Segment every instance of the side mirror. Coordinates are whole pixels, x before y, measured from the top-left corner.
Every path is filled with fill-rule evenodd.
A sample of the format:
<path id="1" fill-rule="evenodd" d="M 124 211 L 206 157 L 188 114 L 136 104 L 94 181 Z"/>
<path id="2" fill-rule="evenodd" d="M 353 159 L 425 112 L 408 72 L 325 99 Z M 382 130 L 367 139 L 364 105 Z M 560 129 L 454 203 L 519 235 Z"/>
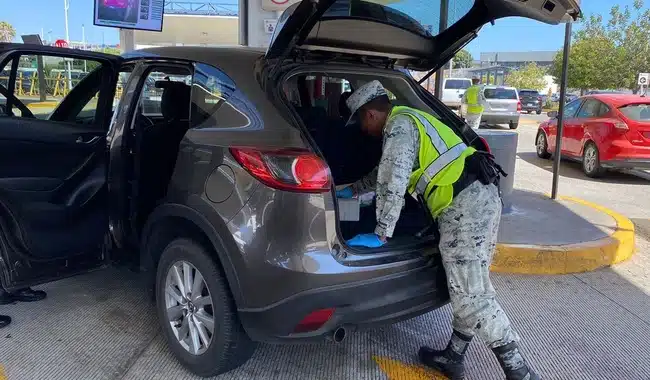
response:
<path id="1" fill-rule="evenodd" d="M 459 94 L 459 98 L 462 98 L 464 96 L 461 94 Z"/>
<path id="2" fill-rule="evenodd" d="M 558 111 L 549 111 L 548 113 L 547 111 L 547 116 L 552 119 L 553 119 L 557 118 L 558 114 Z"/>

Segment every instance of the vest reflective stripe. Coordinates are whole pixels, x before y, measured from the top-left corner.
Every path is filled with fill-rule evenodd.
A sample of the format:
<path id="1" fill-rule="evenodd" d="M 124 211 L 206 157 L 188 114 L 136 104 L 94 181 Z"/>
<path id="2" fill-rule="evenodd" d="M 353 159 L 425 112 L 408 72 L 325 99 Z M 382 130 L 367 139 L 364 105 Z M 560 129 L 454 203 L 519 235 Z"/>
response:
<path id="1" fill-rule="evenodd" d="M 438 132 L 431 123 L 427 119 L 417 112 L 409 109 L 400 110 L 400 114 L 408 114 L 414 116 L 425 128 L 427 134 L 430 138 L 433 145 L 435 147 L 439 154 L 442 154 L 448 150 L 447 146 L 442 138 Z"/>
<path id="2" fill-rule="evenodd" d="M 479 103 L 479 95 L 481 88 L 475 85 L 467 89 L 465 95 L 468 103 L 467 110 L 468 113 L 476 114 L 480 114 L 484 111 L 484 107 Z"/>
<path id="3" fill-rule="evenodd" d="M 466 143 L 459 143 L 442 154 L 428 166 L 418 180 L 415 189 L 417 193 L 424 195 L 427 187 L 430 181 L 448 165 L 460 157 L 467 148 Z"/>

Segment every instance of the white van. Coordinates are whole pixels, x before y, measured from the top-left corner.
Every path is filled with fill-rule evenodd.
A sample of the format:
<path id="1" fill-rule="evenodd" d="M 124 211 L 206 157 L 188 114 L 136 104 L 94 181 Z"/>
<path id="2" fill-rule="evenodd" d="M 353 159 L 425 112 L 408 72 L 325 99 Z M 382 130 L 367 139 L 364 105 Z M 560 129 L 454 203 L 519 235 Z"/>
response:
<path id="1" fill-rule="evenodd" d="M 444 78 L 443 83 L 442 100 L 444 104 L 451 108 L 459 108 L 461 104 L 461 99 L 467 89 L 471 87 L 472 83 L 471 79 L 465 78 Z"/>

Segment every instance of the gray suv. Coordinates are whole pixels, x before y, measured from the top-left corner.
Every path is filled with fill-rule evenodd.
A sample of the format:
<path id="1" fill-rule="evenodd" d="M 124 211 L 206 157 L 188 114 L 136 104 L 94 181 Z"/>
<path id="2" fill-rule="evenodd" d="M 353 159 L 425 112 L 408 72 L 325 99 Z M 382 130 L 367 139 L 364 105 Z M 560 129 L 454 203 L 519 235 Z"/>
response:
<path id="1" fill-rule="evenodd" d="M 9 71 L 8 83 L 0 85 L 0 278 L 2 287 L 11 290 L 78 274 L 112 263 L 138 267 L 154 298 L 157 314 L 169 347 L 181 363 L 198 375 L 211 376 L 236 368 L 253 354 L 257 342 L 309 342 L 329 338 L 338 343 L 354 330 L 391 323 L 420 315 L 448 303 L 445 275 L 437 249 L 436 227 L 418 202 L 408 199 L 392 240 L 379 249 L 349 247 L 345 240 L 374 228 L 374 206 L 358 207 L 356 216 L 344 217 L 334 188 L 358 180 L 378 163 L 382 142 L 363 135 L 357 126 L 343 126 L 349 112 L 342 101 L 351 90 L 372 79 L 380 79 L 396 104 L 409 105 L 430 112 L 455 130 L 467 143 L 486 150 L 486 144 L 453 113 L 402 70 L 436 70 L 472 39 L 486 22 L 506 16 L 525 16 L 552 23 L 579 11 L 573 0 L 515 2 L 508 0 L 457 1 L 464 14 L 445 30 L 432 32 L 408 14 L 412 9 L 361 1 L 326 0 L 295 3 L 281 16 L 267 52 L 244 48 L 168 47 L 136 51 L 120 57 L 76 50 L 16 44 L 0 44 L 0 68 Z M 23 57 L 54 56 L 86 61 L 92 70 L 51 109 L 27 107 L 14 86 L 18 64 Z"/>

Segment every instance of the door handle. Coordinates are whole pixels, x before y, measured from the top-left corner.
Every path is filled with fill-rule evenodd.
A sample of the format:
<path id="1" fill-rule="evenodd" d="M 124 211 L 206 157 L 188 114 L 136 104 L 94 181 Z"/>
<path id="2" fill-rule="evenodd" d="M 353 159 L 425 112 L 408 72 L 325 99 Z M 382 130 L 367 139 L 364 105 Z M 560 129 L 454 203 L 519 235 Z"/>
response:
<path id="1" fill-rule="evenodd" d="M 99 140 L 100 138 L 100 136 L 94 136 L 89 140 L 85 141 L 83 137 L 82 136 L 78 136 L 75 142 L 79 144 L 92 144 Z"/>

